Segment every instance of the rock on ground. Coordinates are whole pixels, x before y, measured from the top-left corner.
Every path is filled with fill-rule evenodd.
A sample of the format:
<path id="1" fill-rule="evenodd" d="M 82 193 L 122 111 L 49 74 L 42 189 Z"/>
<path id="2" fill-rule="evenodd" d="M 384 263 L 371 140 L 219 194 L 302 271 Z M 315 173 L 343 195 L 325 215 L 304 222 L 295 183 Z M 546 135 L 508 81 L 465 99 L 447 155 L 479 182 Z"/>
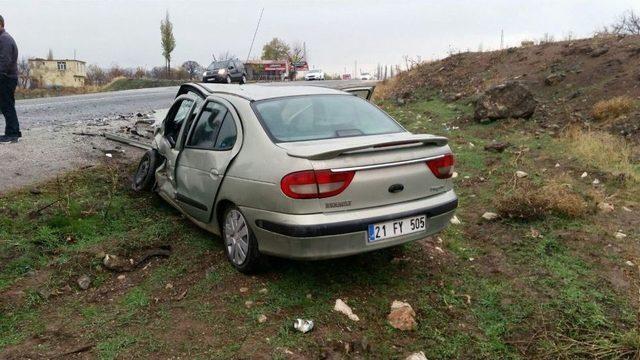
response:
<path id="1" fill-rule="evenodd" d="M 489 212 L 485 212 L 482 216 L 482 218 L 488 221 L 491 221 L 496 219 L 500 217 L 499 216 L 497 213 Z"/>
<path id="2" fill-rule="evenodd" d="M 91 283 L 91 280 L 89 276 L 87 275 L 83 275 L 79 277 L 77 281 L 79 287 L 83 290 L 85 290 L 89 288 Z"/>
<path id="3" fill-rule="evenodd" d="M 359 317 L 355 314 L 354 314 L 352 310 L 345 302 L 340 299 L 337 299 L 334 306 L 334 311 L 336 311 L 344 314 L 348 316 L 351 320 L 355 321 L 359 321 Z"/>
<path id="4" fill-rule="evenodd" d="M 534 114 L 537 103 L 529 89 L 520 83 L 512 81 L 492 87 L 479 97 L 475 106 L 474 117 L 477 121 L 487 119 L 493 120 L 509 118 L 523 118 L 528 119 Z"/>
<path id="5" fill-rule="evenodd" d="M 395 328 L 399 330 L 407 331 L 416 329 L 417 325 L 415 318 L 416 315 L 410 304 L 398 300 L 394 300 L 391 306 L 391 310 L 387 318 L 390 325 Z"/>
<path id="6" fill-rule="evenodd" d="M 412 354 L 405 358 L 405 360 L 427 360 L 425 353 L 421 351 Z"/>

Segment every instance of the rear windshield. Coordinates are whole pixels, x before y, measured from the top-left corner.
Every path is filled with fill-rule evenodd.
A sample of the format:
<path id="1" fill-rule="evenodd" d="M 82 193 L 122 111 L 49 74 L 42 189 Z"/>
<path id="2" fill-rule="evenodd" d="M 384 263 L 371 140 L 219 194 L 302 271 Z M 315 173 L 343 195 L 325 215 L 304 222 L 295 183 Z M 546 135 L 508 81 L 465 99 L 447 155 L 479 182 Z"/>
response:
<path id="1" fill-rule="evenodd" d="M 348 95 L 307 95 L 266 100 L 255 102 L 255 109 L 263 125 L 267 131 L 276 142 L 288 142 L 337 138 L 402 132 L 406 131 L 398 123 L 383 112 L 368 102 L 356 96 Z"/>

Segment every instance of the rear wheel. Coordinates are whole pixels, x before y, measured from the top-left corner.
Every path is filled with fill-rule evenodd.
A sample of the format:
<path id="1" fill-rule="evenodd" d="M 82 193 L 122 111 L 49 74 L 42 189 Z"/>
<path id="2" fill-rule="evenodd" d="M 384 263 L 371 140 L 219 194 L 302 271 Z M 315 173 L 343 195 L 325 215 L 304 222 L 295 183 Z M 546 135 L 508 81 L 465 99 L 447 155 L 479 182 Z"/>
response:
<path id="1" fill-rule="evenodd" d="M 239 209 L 235 206 L 229 206 L 224 213 L 222 225 L 222 236 L 224 240 L 225 250 L 228 259 L 237 270 L 243 273 L 250 273 L 256 271 L 260 264 L 261 260 L 259 251 L 257 241 L 246 219 Z"/>
<path id="2" fill-rule="evenodd" d="M 246 76 L 244 75 L 243 74 L 240 82 L 240 84 L 245 84 L 246 82 Z"/>
<path id="3" fill-rule="evenodd" d="M 161 156 L 158 154 L 156 150 L 148 150 L 143 156 L 134 175 L 132 183 L 132 189 L 137 192 L 150 190 L 155 182 L 155 172 L 159 165 Z"/>

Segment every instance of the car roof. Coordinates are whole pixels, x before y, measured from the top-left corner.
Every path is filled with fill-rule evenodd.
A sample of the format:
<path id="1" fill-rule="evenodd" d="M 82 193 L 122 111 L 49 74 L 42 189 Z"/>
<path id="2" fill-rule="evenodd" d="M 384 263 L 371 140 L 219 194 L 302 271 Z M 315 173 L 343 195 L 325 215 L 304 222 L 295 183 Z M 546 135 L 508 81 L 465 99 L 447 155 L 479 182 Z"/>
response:
<path id="1" fill-rule="evenodd" d="M 281 97 L 304 95 L 342 94 L 344 94 L 344 92 L 326 87 L 297 85 L 298 86 L 280 86 L 270 85 L 266 86 L 262 84 L 247 84 L 243 85 L 229 84 L 205 83 L 198 83 L 199 86 L 210 94 L 221 93 L 239 96 L 248 100 L 255 101 Z"/>

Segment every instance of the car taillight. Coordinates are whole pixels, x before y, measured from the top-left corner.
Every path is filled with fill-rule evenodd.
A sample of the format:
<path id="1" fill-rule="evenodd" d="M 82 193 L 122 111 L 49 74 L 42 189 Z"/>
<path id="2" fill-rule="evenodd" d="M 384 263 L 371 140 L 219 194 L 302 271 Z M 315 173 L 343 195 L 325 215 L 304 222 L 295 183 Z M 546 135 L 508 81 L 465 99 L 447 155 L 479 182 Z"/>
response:
<path id="1" fill-rule="evenodd" d="M 351 171 L 334 173 L 330 170 L 308 170 L 306 171 L 294 172 L 283 177 L 281 181 L 281 188 L 284 194 L 291 198 L 298 199 L 325 198 L 337 195 L 344 191 L 349 185 L 355 175 L 355 171 Z"/>
<path id="2" fill-rule="evenodd" d="M 453 174 L 454 162 L 455 164 L 454 156 L 450 153 L 443 156 L 433 159 L 426 162 L 429 168 L 436 177 L 441 179 L 445 179 L 450 178 Z"/>

